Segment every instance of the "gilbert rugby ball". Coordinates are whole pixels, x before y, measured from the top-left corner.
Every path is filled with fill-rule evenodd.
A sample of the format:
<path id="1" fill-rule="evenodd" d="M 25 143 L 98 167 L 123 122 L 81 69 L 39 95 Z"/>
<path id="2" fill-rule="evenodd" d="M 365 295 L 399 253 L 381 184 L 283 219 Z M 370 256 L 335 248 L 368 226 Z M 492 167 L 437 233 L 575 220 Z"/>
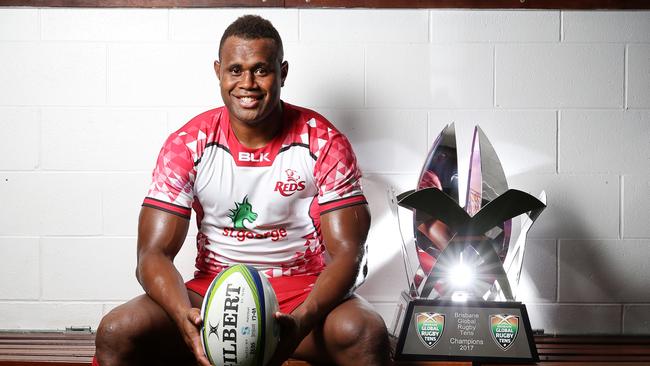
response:
<path id="1" fill-rule="evenodd" d="M 262 366 L 266 364 L 275 351 L 279 337 L 279 328 L 273 314 L 278 311 L 279 307 L 275 293 L 267 278 L 262 275 L 252 266 L 237 264 L 223 271 L 214 279 L 207 291 L 202 304 L 201 315 L 204 322 L 200 332 L 205 354 L 212 364 L 216 366 Z"/>

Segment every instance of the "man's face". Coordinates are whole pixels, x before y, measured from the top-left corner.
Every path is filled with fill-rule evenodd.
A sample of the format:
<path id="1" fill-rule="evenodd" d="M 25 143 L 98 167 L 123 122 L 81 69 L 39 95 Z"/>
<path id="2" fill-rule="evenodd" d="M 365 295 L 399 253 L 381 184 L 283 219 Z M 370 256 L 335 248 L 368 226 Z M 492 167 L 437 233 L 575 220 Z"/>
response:
<path id="1" fill-rule="evenodd" d="M 279 61 L 277 47 L 273 39 L 247 39 L 231 36 L 226 39 L 221 50 L 220 61 L 215 62 L 215 70 L 220 81 L 221 96 L 230 113 L 231 122 L 237 122 L 253 125 L 266 121 L 269 116 L 279 105 L 281 88 L 288 72 L 288 63 Z"/>

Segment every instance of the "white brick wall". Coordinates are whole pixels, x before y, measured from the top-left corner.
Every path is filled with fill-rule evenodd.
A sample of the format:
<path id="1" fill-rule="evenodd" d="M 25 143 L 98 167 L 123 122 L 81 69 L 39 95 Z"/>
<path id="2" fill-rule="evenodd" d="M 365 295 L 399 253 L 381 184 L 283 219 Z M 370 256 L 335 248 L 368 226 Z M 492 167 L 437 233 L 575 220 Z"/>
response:
<path id="1" fill-rule="evenodd" d="M 410 43 L 426 43 L 428 39 L 427 29 L 428 25 L 427 12 L 412 10 L 398 10 L 394 11 L 374 10 L 361 10 L 355 9 L 342 12 L 338 10 L 308 10 L 300 11 L 300 37 L 302 42 L 333 42 L 338 43 L 342 42 L 367 43 L 404 43 L 406 39 Z"/>
<path id="2" fill-rule="evenodd" d="M 3 9 L 0 13 L 0 40 L 35 40 L 39 39 L 40 34 L 39 11 L 36 9 Z"/>
<path id="3" fill-rule="evenodd" d="M 399 192 L 412 188 L 429 145 L 446 123 L 457 123 L 460 168 L 466 167 L 472 126 L 480 123 L 499 154 L 512 187 L 534 193 L 547 190 L 549 207 L 532 229 L 521 288 L 534 327 L 553 333 L 606 334 L 611 333 L 650 334 L 650 290 L 647 285 L 650 269 L 645 263 L 650 251 L 650 12 L 560 11 L 210 9 L 68 9 L 0 8 L 0 235 L 0 329 L 54 329 L 74 325 L 96 326 L 104 313 L 141 291 L 134 276 L 137 216 L 159 148 L 166 135 L 203 110 L 221 105 L 213 64 L 222 30 L 239 15 L 253 13 L 269 18 L 281 33 L 290 67 L 283 98 L 288 102 L 318 109 L 350 137 L 366 176 L 365 185 L 373 220 L 370 236 L 370 276 L 360 291 L 390 323 L 398 293 L 405 285 L 396 226 L 387 206 L 387 189 L 392 186 Z M 185 279 L 193 274 L 195 224 L 176 262 Z"/>
<path id="4" fill-rule="evenodd" d="M 42 151 L 41 168 L 45 170 L 114 171 L 130 171 L 137 170 L 146 171 L 151 169 L 162 144 L 167 139 L 167 117 L 165 111 L 91 109 L 69 109 L 43 109 L 42 114 Z"/>
<path id="5" fill-rule="evenodd" d="M 285 57 L 289 63 L 289 71 L 283 91 L 283 98 L 298 105 L 308 105 L 314 107 L 359 108 L 364 107 L 364 53 L 363 46 L 344 44 L 297 44 L 293 43 L 285 45 Z M 330 68 L 340 70 L 340 72 L 327 78 L 315 76 Z M 332 88 L 332 84 L 345 85 L 345 88 Z"/>
<path id="6" fill-rule="evenodd" d="M 0 47 L 0 81 L 0 99 L 4 106 L 50 106 L 71 105 L 76 106 L 99 105 L 104 104 L 106 100 L 106 74 L 107 70 L 106 55 L 106 46 L 99 44 L 51 42 L 1 42 Z"/>
<path id="7" fill-rule="evenodd" d="M 622 309 L 621 305 L 595 304 L 582 305 L 570 304 L 534 304 L 527 306 L 532 329 L 543 329 L 548 334 L 557 334 L 566 335 L 587 333 L 591 335 L 604 334 L 610 335 L 621 333 L 621 323 Z M 647 328 L 644 333 L 647 334 Z"/>
<path id="8" fill-rule="evenodd" d="M 628 85 L 627 96 L 627 108 L 650 108 L 650 98 L 647 97 L 650 93 L 650 45 L 646 43 L 644 44 L 632 44 L 628 45 L 627 59 L 628 65 L 628 72 L 627 81 Z"/>
<path id="9" fill-rule="evenodd" d="M 35 237 L 2 237 L 0 241 L 0 298 L 4 299 L 19 300 L 39 300 L 41 285 L 40 280 L 41 276 L 40 265 L 40 248 L 39 239 Z"/>
<path id="10" fill-rule="evenodd" d="M 107 72 L 108 104 L 119 106 L 188 106 L 213 104 L 219 95 L 213 64 L 218 52 L 214 44 L 210 43 L 201 44 L 191 43 L 117 43 L 108 46 L 108 67 Z M 180 74 L 178 70 L 188 70 Z"/>
<path id="11" fill-rule="evenodd" d="M 40 129 L 39 110 L 35 108 L 4 108 L 0 107 L 0 130 L 3 131 L 4 140 L 0 147 L 0 165 L 3 170 L 33 170 L 37 168 L 39 163 L 39 149 L 33 145 L 40 143 Z"/>
<path id="12" fill-rule="evenodd" d="M 650 173 L 650 166 L 648 162 L 650 158 L 650 129 L 648 125 L 650 118 L 650 111 L 628 110 L 611 110 L 607 111 L 599 110 L 581 110 L 577 111 L 560 111 L 560 139 L 561 153 L 559 157 L 559 172 L 595 173 L 594 172 L 625 174 L 630 173 Z M 588 161 L 584 159 L 586 153 L 592 157 Z M 606 146 L 617 146 L 616 150 L 609 148 L 602 148 Z"/>
<path id="13" fill-rule="evenodd" d="M 645 276 L 639 275 L 647 269 L 647 251 L 650 246 L 650 240 L 561 240 L 559 248 L 559 301 L 573 303 L 626 303 L 643 302 L 647 300 L 647 295 L 650 291 L 650 283 Z"/>
<path id="14" fill-rule="evenodd" d="M 568 11 L 563 13 L 563 40 L 569 42 L 594 42 L 598 43 L 609 42 L 617 43 L 628 42 L 632 43 L 639 42 L 650 42 L 650 25 L 648 21 L 650 17 L 650 12 L 646 11 L 620 11 L 616 12 L 606 11 Z"/>
<path id="15" fill-rule="evenodd" d="M 648 216 L 648 207 L 650 207 L 650 175 L 627 175 L 623 177 L 623 194 L 622 233 L 624 238 L 646 238 L 650 237 L 650 228 Z"/>
<path id="16" fill-rule="evenodd" d="M 218 45 L 220 39 L 227 26 L 238 17 L 244 14 L 254 14 L 259 15 L 271 21 L 274 25 L 280 34 L 284 43 L 297 41 L 299 32 L 299 17 L 298 10 L 271 9 L 173 9 L 169 11 L 169 19 L 170 39 L 174 41 L 203 41 Z"/>
<path id="17" fill-rule="evenodd" d="M 98 41 L 164 41 L 168 39 L 168 10 L 120 9 L 42 9 L 41 14 L 41 40 Z"/>
<path id="18" fill-rule="evenodd" d="M 528 43 L 537 42 L 558 42 L 560 32 L 560 13 L 555 11 L 512 12 L 506 11 L 488 11 L 443 10 L 430 12 L 431 41 L 440 43 L 459 42 L 524 42 Z"/>
<path id="19" fill-rule="evenodd" d="M 620 44 L 568 44 L 564 43 L 542 44 L 520 44 L 505 44 L 496 46 L 495 76 L 496 106 L 503 108 L 619 108 L 623 107 L 624 85 L 624 46 Z"/>

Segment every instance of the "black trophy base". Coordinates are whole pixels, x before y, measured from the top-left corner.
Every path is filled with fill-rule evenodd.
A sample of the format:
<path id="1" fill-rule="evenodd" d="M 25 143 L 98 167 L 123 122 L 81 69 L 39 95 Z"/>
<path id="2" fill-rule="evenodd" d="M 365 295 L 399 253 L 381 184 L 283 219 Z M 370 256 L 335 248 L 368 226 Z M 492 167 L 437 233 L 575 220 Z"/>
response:
<path id="1" fill-rule="evenodd" d="M 397 340 L 394 352 L 395 360 L 422 361 L 471 361 L 478 364 L 491 362 L 510 363 L 538 362 L 539 359 L 525 305 L 519 302 L 472 301 L 462 302 L 413 298 L 406 293 L 402 294 L 391 331 Z"/>

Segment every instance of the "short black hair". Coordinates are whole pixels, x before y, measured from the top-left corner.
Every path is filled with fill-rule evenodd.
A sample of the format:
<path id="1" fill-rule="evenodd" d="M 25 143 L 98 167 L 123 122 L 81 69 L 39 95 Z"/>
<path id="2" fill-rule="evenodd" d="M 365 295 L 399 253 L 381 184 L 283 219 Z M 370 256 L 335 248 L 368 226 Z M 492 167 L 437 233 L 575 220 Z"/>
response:
<path id="1" fill-rule="evenodd" d="M 257 15 L 244 15 L 237 19 L 227 27 L 222 36 L 219 47 L 219 58 L 221 58 L 221 51 L 227 38 L 233 36 L 251 40 L 266 38 L 271 39 L 276 43 L 278 54 L 278 61 L 283 61 L 283 46 L 281 38 L 278 32 L 271 22 Z"/>

